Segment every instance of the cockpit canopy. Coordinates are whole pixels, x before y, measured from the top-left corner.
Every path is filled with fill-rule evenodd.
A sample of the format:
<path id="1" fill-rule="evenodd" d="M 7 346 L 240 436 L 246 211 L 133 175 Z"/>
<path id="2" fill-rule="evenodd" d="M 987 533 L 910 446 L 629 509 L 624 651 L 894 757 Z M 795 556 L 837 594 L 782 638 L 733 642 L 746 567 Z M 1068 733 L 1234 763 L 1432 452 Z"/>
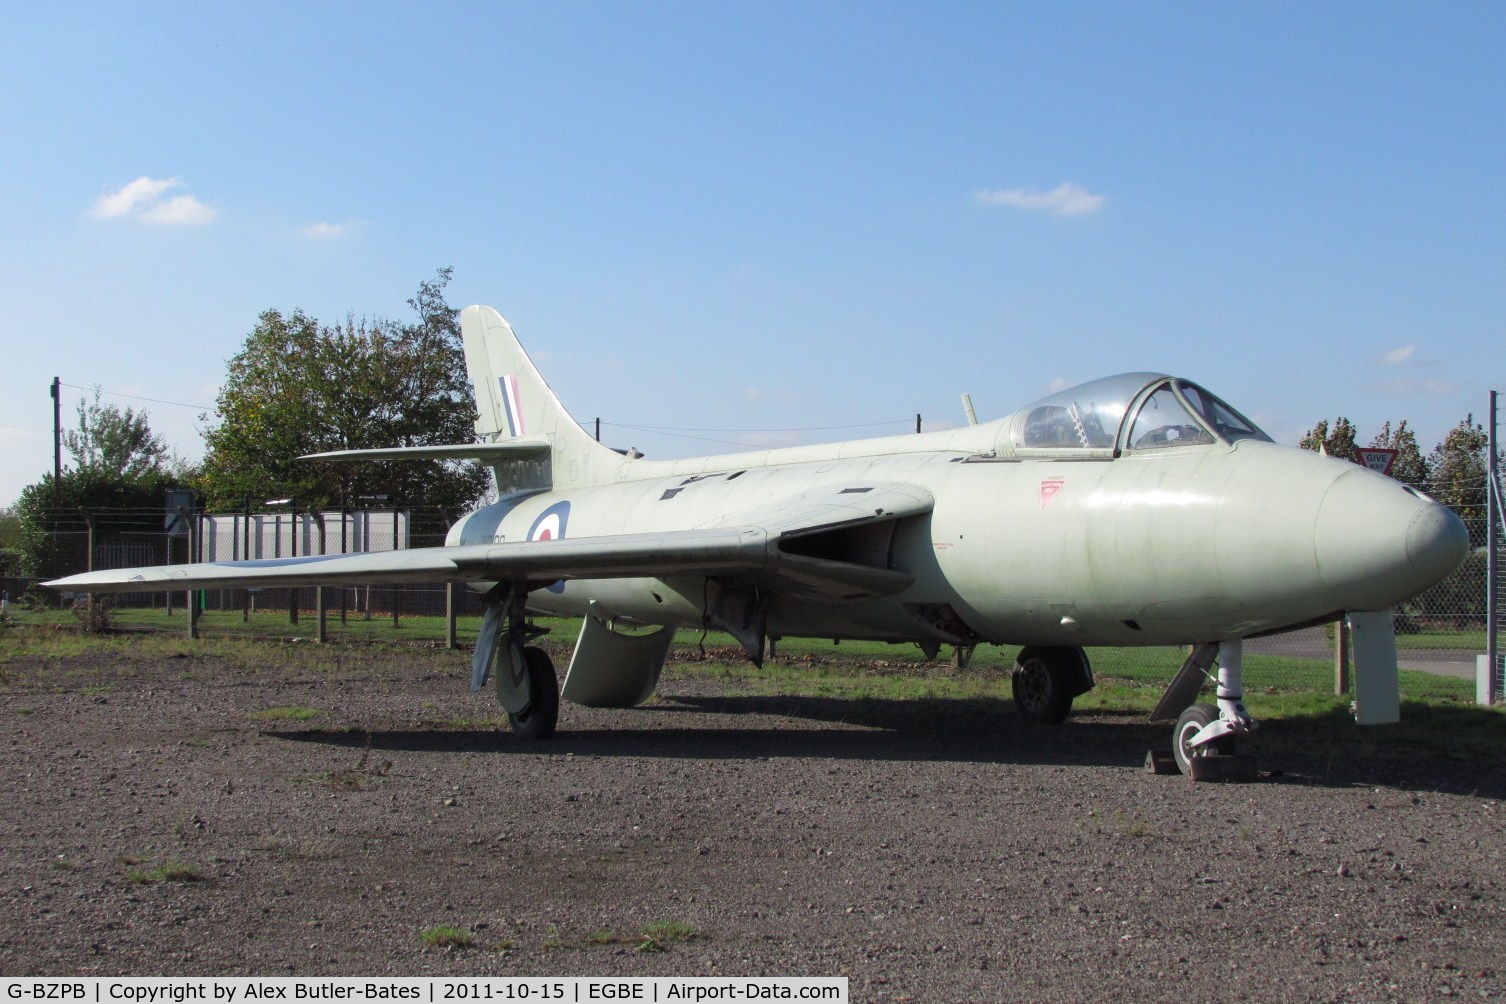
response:
<path id="1" fill-rule="evenodd" d="M 1270 442 L 1270 437 L 1219 398 L 1190 381 L 1154 373 L 1129 373 L 1093 381 L 1052 395 L 1019 411 L 1009 423 L 1009 442 L 1015 451 L 1067 452 L 1077 455 L 1114 455 L 1117 451 L 1157 450 L 1254 439 Z"/>

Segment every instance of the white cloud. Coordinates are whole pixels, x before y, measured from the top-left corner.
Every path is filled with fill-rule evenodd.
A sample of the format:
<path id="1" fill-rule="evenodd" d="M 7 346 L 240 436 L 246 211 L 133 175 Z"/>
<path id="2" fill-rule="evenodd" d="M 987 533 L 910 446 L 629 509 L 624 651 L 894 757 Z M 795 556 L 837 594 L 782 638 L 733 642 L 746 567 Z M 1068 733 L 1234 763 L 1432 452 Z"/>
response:
<path id="1" fill-rule="evenodd" d="M 1047 389 L 1049 393 L 1055 393 L 1059 391 L 1067 389 L 1071 384 L 1065 377 L 1057 376 L 1050 381 Z"/>
<path id="2" fill-rule="evenodd" d="M 132 218 L 151 224 L 169 226 L 199 226 L 212 222 L 218 213 L 212 208 L 202 203 L 194 195 L 178 195 L 171 198 L 163 198 L 168 190 L 184 187 L 180 179 L 155 179 L 143 176 L 98 199 L 93 206 L 92 215 L 101 219 Z"/>
<path id="3" fill-rule="evenodd" d="M 1416 351 L 1417 346 L 1413 343 L 1390 350 L 1382 355 L 1381 362 L 1387 365 L 1400 365 L 1408 361 Z"/>
<path id="4" fill-rule="evenodd" d="M 140 214 L 140 220 L 150 223 L 175 226 L 199 226 L 213 221 L 217 215 L 214 209 L 205 205 L 190 195 L 183 195 L 144 208 Z"/>
<path id="5" fill-rule="evenodd" d="M 28 429 L 8 426 L 0 426 L 0 446 L 18 446 L 28 442 L 33 438 L 34 432 Z"/>
<path id="6" fill-rule="evenodd" d="M 350 232 L 357 224 L 351 223 L 333 223 L 321 221 L 302 228 L 299 233 L 306 238 L 316 240 L 332 239 L 344 236 Z"/>
<path id="7" fill-rule="evenodd" d="M 1050 191 L 1023 189 L 980 191 L 976 193 L 976 200 L 983 205 L 998 206 L 1046 212 L 1059 216 L 1071 216 L 1091 214 L 1098 211 L 1106 203 L 1106 197 L 1089 192 L 1080 186 L 1070 183 L 1064 183 Z"/>

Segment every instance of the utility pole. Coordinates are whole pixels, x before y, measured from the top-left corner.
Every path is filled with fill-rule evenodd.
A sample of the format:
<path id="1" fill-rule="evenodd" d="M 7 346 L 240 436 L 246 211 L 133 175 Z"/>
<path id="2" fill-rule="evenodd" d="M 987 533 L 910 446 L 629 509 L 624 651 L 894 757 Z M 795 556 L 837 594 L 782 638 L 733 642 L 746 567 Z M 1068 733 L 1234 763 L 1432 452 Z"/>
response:
<path id="1" fill-rule="evenodd" d="M 50 389 L 53 405 L 54 471 L 53 494 L 53 508 L 57 509 L 60 504 L 59 500 L 61 471 L 61 407 L 60 378 L 55 376 Z"/>

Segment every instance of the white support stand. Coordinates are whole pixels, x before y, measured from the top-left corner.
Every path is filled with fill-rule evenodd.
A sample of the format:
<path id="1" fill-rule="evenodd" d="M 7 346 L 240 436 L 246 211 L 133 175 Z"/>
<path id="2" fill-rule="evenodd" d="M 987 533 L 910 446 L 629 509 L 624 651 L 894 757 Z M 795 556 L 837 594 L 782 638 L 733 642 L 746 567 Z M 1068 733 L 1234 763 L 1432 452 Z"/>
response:
<path id="1" fill-rule="evenodd" d="M 1389 610 L 1368 612 L 1352 612 L 1348 615 L 1351 631 L 1354 669 L 1355 717 L 1358 725 L 1392 724 L 1400 720 L 1398 667 L 1393 612 Z"/>

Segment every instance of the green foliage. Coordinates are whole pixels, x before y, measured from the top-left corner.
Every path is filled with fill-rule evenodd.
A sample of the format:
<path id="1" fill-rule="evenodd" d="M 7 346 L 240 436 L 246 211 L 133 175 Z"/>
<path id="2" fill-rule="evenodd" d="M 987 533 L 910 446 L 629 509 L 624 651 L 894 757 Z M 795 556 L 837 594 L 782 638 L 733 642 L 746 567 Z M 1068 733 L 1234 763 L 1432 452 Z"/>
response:
<path id="1" fill-rule="evenodd" d="M 93 521 L 96 541 L 131 533 L 156 548 L 161 546 L 167 490 L 177 484 L 176 477 L 164 470 L 152 470 L 128 479 L 100 468 L 88 467 L 75 471 L 65 470 L 54 494 L 54 477 L 50 474 L 23 489 L 15 509 L 19 519 L 20 574 L 42 578 L 82 571 L 89 567 L 89 521 Z"/>
<path id="2" fill-rule="evenodd" d="M 475 937 L 469 930 L 453 925 L 444 924 L 431 927 L 420 932 L 418 936 L 421 943 L 427 946 L 436 948 L 455 949 L 469 947 L 475 944 Z"/>
<path id="3" fill-rule="evenodd" d="M 110 478 L 132 481 L 164 471 L 171 466 L 171 453 L 165 441 L 150 430 L 147 413 L 101 403 L 101 390 L 96 386 L 92 403 L 78 402 L 78 428 L 64 433 L 64 444 L 77 463 L 77 470 L 93 471 Z"/>
<path id="4" fill-rule="evenodd" d="M 19 500 L 0 525 L 14 518 L 15 571 L 5 573 L 40 577 L 79 572 L 91 566 L 88 550 L 91 523 L 96 543 L 126 534 L 141 534 L 141 540 L 160 547 L 167 489 L 179 485 L 182 472 L 163 440 L 150 430 L 146 414 L 102 403 L 97 388 L 92 403 L 78 403 L 78 428 L 65 433 L 64 440 L 78 466 L 64 469 L 59 479 L 50 474 L 23 489 Z M 0 538 L 0 546 L 12 546 Z"/>
<path id="5" fill-rule="evenodd" d="M 1331 430 L 1327 419 L 1319 421 L 1316 426 L 1305 435 L 1299 444 L 1300 448 L 1316 452 L 1321 450 L 1329 456 L 1357 462 L 1356 446 L 1357 432 L 1350 420 L 1341 416 L 1333 424 Z"/>
<path id="6" fill-rule="evenodd" d="M 1393 430 L 1390 421 L 1385 422 L 1380 433 L 1369 443 L 1372 448 L 1393 449 L 1397 451 L 1390 473 L 1392 478 L 1423 491 L 1427 490 L 1429 479 L 1428 465 L 1419 448 L 1414 433 L 1407 427 L 1407 421 L 1403 418 Z"/>
<path id="7" fill-rule="evenodd" d="M 293 496 L 306 508 L 332 508 L 363 495 L 386 495 L 401 507 L 437 507 L 455 518 L 484 495 L 489 480 L 478 464 L 404 461 L 391 463 L 331 463 L 298 461 L 300 455 L 325 451 L 472 442 L 476 413 L 466 372 L 457 315 L 442 297 L 451 270 L 443 269 L 409 301 L 418 319 L 405 323 L 347 318 L 343 325 L 327 326 L 297 310 L 287 316 L 276 310 L 264 311 L 240 352 L 232 360 L 217 405 L 218 423 L 206 432 L 207 451 L 199 484 L 209 508 L 238 509 L 245 497 Z"/>
<path id="8" fill-rule="evenodd" d="M 1434 450 L 1430 460 L 1432 475 L 1430 494 L 1456 512 L 1469 528 L 1472 547 L 1483 546 L 1487 537 L 1486 489 L 1488 437 L 1483 427 L 1474 422 L 1472 414 L 1456 426 Z"/>
<path id="9" fill-rule="evenodd" d="M 93 596 L 77 600 L 73 604 L 72 610 L 84 632 L 94 634 L 105 632 L 111 628 L 112 596 Z"/>
<path id="10" fill-rule="evenodd" d="M 191 883 L 205 881 L 206 877 L 201 869 L 189 864 L 178 862 L 171 862 L 146 869 L 134 869 L 127 872 L 126 881 L 132 884 L 150 884 L 164 882 Z"/>
<path id="11" fill-rule="evenodd" d="M 16 508 L 12 507 L 0 507 L 0 577 L 16 577 L 21 575 L 22 557 L 20 546 L 21 540 L 21 520 Z"/>

